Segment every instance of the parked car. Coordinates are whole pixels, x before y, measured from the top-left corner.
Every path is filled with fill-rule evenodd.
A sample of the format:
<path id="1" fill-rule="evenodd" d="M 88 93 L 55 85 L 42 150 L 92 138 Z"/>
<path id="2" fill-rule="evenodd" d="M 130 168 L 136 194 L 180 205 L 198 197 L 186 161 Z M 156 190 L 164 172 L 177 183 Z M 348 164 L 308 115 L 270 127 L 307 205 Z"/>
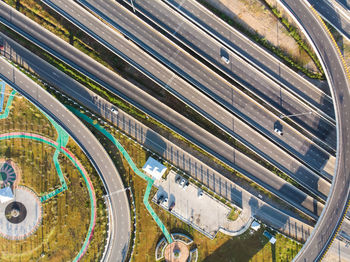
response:
<path id="1" fill-rule="evenodd" d="M 117 109 L 112 107 L 111 109 L 110 109 L 113 114 L 118 115 L 118 110 Z"/>
<path id="2" fill-rule="evenodd" d="M 190 182 L 186 181 L 183 186 L 183 189 L 186 189 L 188 187 L 189 183 Z"/>
<path id="3" fill-rule="evenodd" d="M 158 206 L 163 200 L 164 196 L 162 195 L 158 197 L 157 202 Z"/>
<path id="4" fill-rule="evenodd" d="M 182 177 L 181 176 L 177 176 L 175 180 L 175 183 L 180 184 Z"/>
<path id="5" fill-rule="evenodd" d="M 183 187 L 186 181 L 186 180 L 182 178 L 180 183 L 179 184 L 180 187 Z"/>
<path id="6" fill-rule="evenodd" d="M 282 130 L 278 129 L 280 128 L 275 128 L 274 131 L 275 132 L 280 135 L 282 136 L 283 134 Z"/>
<path id="7" fill-rule="evenodd" d="M 175 201 L 173 201 L 170 206 L 169 205 L 168 211 L 171 212 L 175 205 Z"/>
<path id="8" fill-rule="evenodd" d="M 198 194 L 198 198 L 201 198 L 204 194 L 203 190 L 200 190 Z"/>

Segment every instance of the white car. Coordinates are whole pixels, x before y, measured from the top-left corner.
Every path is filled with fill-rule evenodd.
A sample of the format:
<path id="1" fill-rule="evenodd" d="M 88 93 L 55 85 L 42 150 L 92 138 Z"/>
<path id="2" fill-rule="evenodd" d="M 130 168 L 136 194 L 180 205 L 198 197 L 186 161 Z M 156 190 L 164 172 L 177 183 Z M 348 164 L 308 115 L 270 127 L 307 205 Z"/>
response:
<path id="1" fill-rule="evenodd" d="M 203 190 L 200 190 L 198 194 L 198 198 L 201 198 L 204 194 Z"/>
<path id="2" fill-rule="evenodd" d="M 275 127 L 274 132 L 282 136 L 283 134 L 283 133 L 280 129 L 276 128 Z"/>
<path id="3" fill-rule="evenodd" d="M 183 178 L 179 184 L 180 187 L 183 187 L 185 184 L 186 180 L 184 179 Z"/>
<path id="4" fill-rule="evenodd" d="M 163 201 L 163 203 L 164 205 L 168 203 L 168 197 L 165 197 Z"/>
<path id="5" fill-rule="evenodd" d="M 229 58 L 223 55 L 222 54 L 221 59 L 227 64 L 231 63 L 230 62 Z"/>
<path id="6" fill-rule="evenodd" d="M 118 110 L 116 108 L 112 108 L 110 109 L 113 114 L 118 115 Z"/>

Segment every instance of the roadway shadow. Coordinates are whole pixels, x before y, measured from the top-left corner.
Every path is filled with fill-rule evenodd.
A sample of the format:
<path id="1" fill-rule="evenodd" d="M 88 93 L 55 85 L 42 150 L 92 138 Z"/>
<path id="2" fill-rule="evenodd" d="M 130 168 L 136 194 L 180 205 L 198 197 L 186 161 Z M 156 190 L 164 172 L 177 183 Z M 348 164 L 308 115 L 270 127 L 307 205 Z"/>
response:
<path id="1" fill-rule="evenodd" d="M 148 129 L 145 136 L 144 142 L 144 146 L 163 157 L 170 157 L 170 161 L 172 162 L 176 162 L 175 159 L 176 161 L 174 154 L 173 155 L 171 151 L 167 150 L 167 145 L 160 135 Z"/>

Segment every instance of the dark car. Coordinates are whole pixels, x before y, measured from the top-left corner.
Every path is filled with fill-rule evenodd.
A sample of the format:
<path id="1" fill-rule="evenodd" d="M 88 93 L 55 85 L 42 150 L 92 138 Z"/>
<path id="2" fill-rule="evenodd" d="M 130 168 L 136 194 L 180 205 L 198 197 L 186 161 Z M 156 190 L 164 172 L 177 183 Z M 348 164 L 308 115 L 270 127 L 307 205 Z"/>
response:
<path id="1" fill-rule="evenodd" d="M 159 205 L 162 201 L 164 197 L 162 194 L 157 200 L 157 204 Z"/>
<path id="2" fill-rule="evenodd" d="M 171 202 L 173 203 L 169 206 L 168 211 L 171 212 L 175 205 L 175 201 L 173 202 Z"/>
<path id="3" fill-rule="evenodd" d="M 0 39 L 0 50 L 4 50 L 4 43 L 3 39 Z"/>

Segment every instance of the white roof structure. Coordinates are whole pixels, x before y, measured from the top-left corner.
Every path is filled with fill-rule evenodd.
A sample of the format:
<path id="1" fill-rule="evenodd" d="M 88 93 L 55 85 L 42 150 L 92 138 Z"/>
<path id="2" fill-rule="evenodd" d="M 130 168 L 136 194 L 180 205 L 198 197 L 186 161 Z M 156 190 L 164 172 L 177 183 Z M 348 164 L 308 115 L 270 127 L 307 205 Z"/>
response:
<path id="1" fill-rule="evenodd" d="M 256 231 L 258 231 L 261 226 L 260 223 L 254 220 L 251 225 L 251 228 Z"/>
<path id="2" fill-rule="evenodd" d="M 271 244 L 275 244 L 276 240 L 276 238 L 275 237 L 271 237 L 269 241 Z"/>
<path id="3" fill-rule="evenodd" d="M 154 179 L 158 180 L 162 177 L 165 172 L 167 168 L 159 162 L 154 159 L 151 157 L 149 157 L 142 169 L 148 174 L 152 176 Z"/>
<path id="4" fill-rule="evenodd" d="M 1 189 L 0 190 L 0 203 L 5 203 L 13 199 L 13 193 L 10 187 L 6 187 Z"/>

